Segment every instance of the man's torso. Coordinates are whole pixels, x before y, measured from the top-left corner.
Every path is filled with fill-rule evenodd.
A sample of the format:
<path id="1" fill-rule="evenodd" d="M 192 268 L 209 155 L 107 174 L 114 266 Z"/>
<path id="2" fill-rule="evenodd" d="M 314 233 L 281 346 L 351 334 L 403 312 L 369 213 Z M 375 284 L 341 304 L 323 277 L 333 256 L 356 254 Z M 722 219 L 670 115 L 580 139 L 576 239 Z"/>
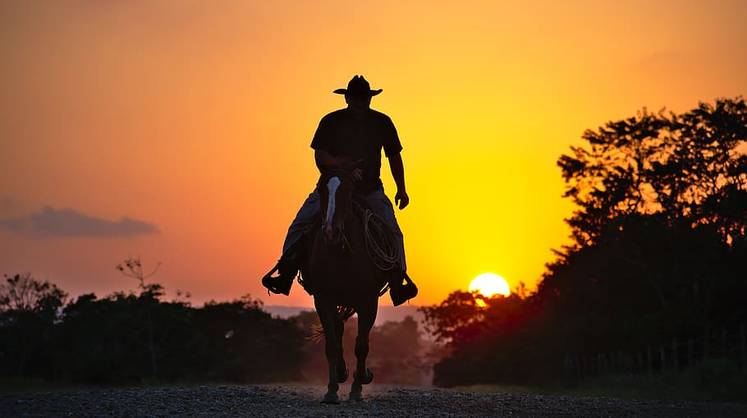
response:
<path id="1" fill-rule="evenodd" d="M 395 128 L 389 117 L 384 114 L 371 109 L 357 114 L 349 109 L 340 109 L 325 116 L 321 121 L 312 141 L 311 147 L 318 150 L 323 150 L 335 156 L 344 156 L 357 160 L 362 159 L 362 180 L 355 186 L 358 192 L 367 192 L 381 187 L 380 173 L 381 163 L 381 149 L 385 150 L 387 157 L 400 152 L 402 148 Z"/>

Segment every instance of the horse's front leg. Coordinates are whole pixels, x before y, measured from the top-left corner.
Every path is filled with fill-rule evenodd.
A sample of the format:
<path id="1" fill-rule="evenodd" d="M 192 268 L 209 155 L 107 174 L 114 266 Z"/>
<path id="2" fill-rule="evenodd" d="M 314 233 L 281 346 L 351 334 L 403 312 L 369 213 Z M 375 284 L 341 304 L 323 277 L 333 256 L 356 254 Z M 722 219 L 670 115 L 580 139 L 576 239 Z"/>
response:
<path id="1" fill-rule="evenodd" d="M 339 349 L 336 373 L 337 373 L 337 383 L 343 383 L 347 380 L 348 376 L 348 370 L 345 362 L 344 355 L 344 346 L 343 342 L 344 328 L 344 321 L 338 316 L 340 315 L 335 315 L 335 335 L 337 339 Z"/>
<path id="2" fill-rule="evenodd" d="M 369 334 L 376 320 L 378 304 L 378 294 L 371 299 L 366 301 L 359 306 L 357 311 L 358 317 L 358 332 L 355 344 L 355 352 L 357 364 L 353 382 L 351 387 L 350 400 L 360 401 L 363 399 L 362 394 L 362 385 L 370 383 L 373 379 L 373 374 L 366 366 L 366 361 L 369 350 Z"/>
<path id="3" fill-rule="evenodd" d="M 339 398 L 337 393 L 339 388 L 338 380 L 337 367 L 341 353 L 340 339 L 336 335 L 336 327 L 337 316 L 336 305 L 327 300 L 317 297 L 314 298 L 315 307 L 325 334 L 325 354 L 327 359 L 329 376 L 328 383 L 328 390 L 321 402 L 335 404 L 339 403 Z"/>

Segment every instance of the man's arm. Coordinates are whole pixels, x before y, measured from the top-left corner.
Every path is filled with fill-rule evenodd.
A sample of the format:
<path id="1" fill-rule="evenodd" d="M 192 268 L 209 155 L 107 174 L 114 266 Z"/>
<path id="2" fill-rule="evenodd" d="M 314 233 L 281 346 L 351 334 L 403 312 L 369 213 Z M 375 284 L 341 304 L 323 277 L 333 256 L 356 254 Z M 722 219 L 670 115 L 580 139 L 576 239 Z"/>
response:
<path id="1" fill-rule="evenodd" d="M 395 197 L 395 203 L 400 209 L 404 209 L 409 203 L 409 197 L 406 192 L 403 161 L 400 152 L 392 155 L 388 156 L 389 164 L 391 172 L 397 187 L 397 191 Z"/>
<path id="2" fill-rule="evenodd" d="M 317 166 L 320 171 L 327 169 L 344 169 L 349 170 L 355 167 L 355 162 L 351 158 L 347 157 L 336 157 L 326 151 L 322 150 L 315 150 L 314 157 L 315 155 L 315 161 Z"/>

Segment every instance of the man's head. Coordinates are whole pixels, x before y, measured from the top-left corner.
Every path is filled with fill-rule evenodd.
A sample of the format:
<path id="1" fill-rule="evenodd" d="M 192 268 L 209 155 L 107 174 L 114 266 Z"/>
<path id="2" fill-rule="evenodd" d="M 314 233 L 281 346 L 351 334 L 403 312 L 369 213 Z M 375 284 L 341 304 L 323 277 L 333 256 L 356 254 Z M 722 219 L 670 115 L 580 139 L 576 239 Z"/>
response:
<path id="1" fill-rule="evenodd" d="M 359 109 L 369 108 L 371 101 L 371 96 L 357 96 L 345 94 L 345 100 L 347 104 L 350 108 Z"/>
<path id="2" fill-rule="evenodd" d="M 338 89 L 333 92 L 336 93 L 345 95 L 345 100 L 349 107 L 354 108 L 368 108 L 370 105 L 371 97 L 377 95 L 383 91 L 382 89 L 375 90 L 371 90 L 368 81 L 367 82 L 363 76 L 357 75 L 349 81 L 347 89 Z"/>

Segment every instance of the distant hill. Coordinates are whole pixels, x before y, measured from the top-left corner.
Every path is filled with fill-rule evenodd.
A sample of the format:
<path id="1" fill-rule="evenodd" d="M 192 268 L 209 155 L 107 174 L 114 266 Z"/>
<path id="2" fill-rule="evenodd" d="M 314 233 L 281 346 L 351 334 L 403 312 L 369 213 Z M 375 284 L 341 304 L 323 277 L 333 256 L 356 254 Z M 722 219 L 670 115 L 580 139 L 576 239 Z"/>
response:
<path id="1" fill-rule="evenodd" d="M 422 313 L 418 312 L 418 306 L 410 305 L 396 307 L 390 306 L 380 306 L 377 315 L 376 325 L 380 325 L 388 321 L 393 321 L 397 322 L 401 321 L 407 316 L 412 316 L 416 321 L 421 322 L 423 318 Z M 282 318 L 287 318 L 294 316 L 303 311 L 312 311 L 314 308 L 307 307 L 272 305 L 265 305 L 264 310 L 275 316 Z"/>

